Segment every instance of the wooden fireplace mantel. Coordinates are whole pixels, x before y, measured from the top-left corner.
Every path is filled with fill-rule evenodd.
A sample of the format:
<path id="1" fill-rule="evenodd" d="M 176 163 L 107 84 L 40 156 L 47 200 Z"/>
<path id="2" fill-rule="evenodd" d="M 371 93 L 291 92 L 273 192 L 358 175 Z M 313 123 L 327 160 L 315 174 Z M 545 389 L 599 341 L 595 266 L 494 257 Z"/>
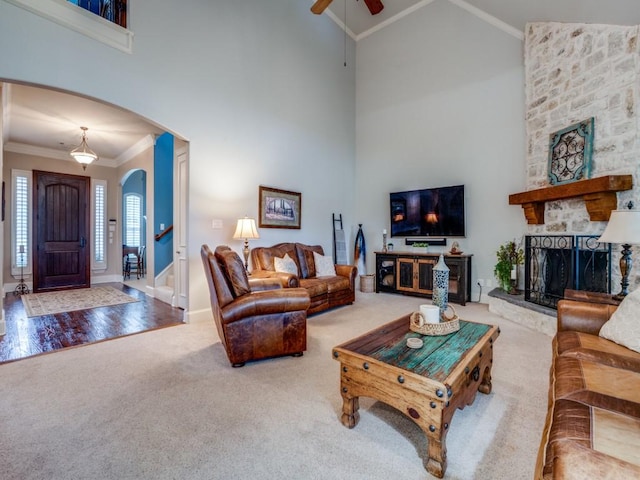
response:
<path id="1" fill-rule="evenodd" d="M 631 189 L 633 185 L 632 175 L 610 175 L 562 185 L 551 186 L 539 189 L 509 195 L 509 205 L 522 205 L 528 224 L 544 224 L 545 202 L 578 197 L 583 197 L 591 221 L 608 221 L 612 210 L 617 208 L 617 192 Z"/>

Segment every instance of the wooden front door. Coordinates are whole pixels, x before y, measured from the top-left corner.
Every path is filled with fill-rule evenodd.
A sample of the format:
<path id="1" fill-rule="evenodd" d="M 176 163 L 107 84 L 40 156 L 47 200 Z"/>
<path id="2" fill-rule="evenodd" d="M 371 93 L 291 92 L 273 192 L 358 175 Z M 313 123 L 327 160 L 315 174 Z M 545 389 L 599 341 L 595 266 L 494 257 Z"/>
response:
<path id="1" fill-rule="evenodd" d="M 34 247 L 34 273 L 33 286 L 34 292 L 60 289 L 90 287 L 90 250 L 89 246 L 90 204 L 90 177 L 68 175 L 39 171 L 34 171 L 34 217 L 33 221 Z"/>

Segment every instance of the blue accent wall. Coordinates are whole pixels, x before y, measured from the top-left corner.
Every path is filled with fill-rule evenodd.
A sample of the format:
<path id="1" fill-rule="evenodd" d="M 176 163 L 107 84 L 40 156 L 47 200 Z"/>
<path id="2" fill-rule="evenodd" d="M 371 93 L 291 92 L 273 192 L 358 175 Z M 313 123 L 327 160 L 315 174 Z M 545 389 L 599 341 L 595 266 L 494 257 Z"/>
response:
<path id="1" fill-rule="evenodd" d="M 162 232 L 160 225 L 164 224 L 165 229 L 173 224 L 173 169 L 174 147 L 174 136 L 168 133 L 164 133 L 156 139 L 154 151 L 154 222 L 153 229 L 154 235 Z M 173 262 L 173 232 L 171 232 L 155 243 L 154 269 L 156 276 Z"/>

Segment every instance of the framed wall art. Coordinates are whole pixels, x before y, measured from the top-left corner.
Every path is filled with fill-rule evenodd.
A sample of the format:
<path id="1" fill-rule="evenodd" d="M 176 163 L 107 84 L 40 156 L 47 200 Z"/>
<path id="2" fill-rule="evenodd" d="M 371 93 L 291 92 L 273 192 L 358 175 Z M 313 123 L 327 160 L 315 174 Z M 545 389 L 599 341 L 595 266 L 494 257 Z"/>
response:
<path id="1" fill-rule="evenodd" d="M 586 120 L 570 126 L 551 134 L 550 139 L 548 169 L 549 182 L 553 185 L 564 184 L 590 178 L 593 148 L 594 118 L 592 117 Z"/>
<path id="2" fill-rule="evenodd" d="M 259 186 L 259 227 L 264 228 L 278 228 L 301 229 L 301 193 L 294 192 L 263 186 Z"/>

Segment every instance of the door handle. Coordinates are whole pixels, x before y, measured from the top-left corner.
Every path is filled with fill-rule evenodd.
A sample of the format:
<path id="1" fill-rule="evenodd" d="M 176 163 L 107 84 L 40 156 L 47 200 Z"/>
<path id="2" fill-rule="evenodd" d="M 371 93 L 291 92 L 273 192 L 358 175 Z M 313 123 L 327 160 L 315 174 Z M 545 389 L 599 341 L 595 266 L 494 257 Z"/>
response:
<path id="1" fill-rule="evenodd" d="M 86 246 L 86 239 L 83 237 L 81 237 L 80 242 L 80 247 L 83 248 Z"/>

